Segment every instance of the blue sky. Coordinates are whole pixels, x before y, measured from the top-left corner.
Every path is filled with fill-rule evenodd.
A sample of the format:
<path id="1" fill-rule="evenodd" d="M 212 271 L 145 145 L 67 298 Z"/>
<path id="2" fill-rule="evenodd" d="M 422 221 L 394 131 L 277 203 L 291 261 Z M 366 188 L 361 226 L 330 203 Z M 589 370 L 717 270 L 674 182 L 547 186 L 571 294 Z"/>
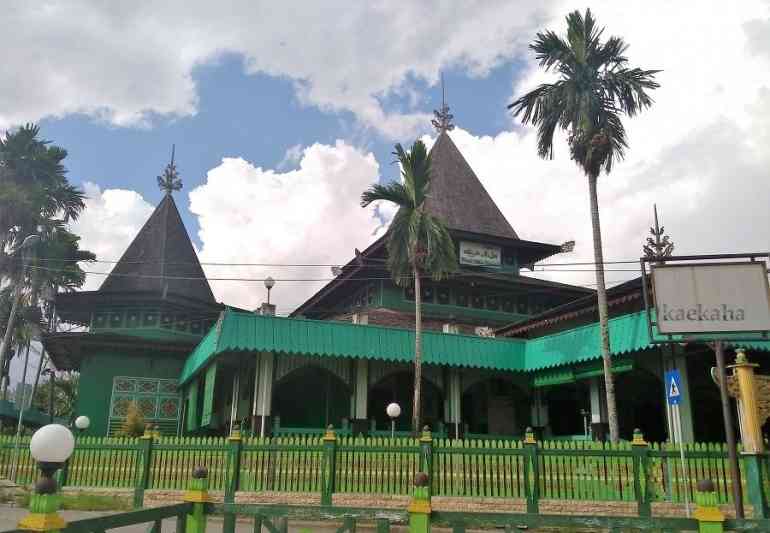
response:
<path id="1" fill-rule="evenodd" d="M 70 177 L 90 194 L 85 212 L 72 229 L 82 236 L 82 245 L 104 259 L 119 258 L 161 197 L 154 178 L 163 171 L 174 143 L 184 189 L 174 197 L 203 262 L 272 263 L 267 267 L 203 267 L 208 277 L 277 278 L 272 294 L 280 314 L 288 314 L 330 277 L 329 267 L 285 267 L 295 263 L 341 264 L 379 235 L 392 210 L 359 208 L 360 192 L 376 180 L 396 177 L 390 153 L 395 142 L 409 143 L 422 134 L 431 142 L 431 111 L 440 105 L 439 76 L 443 73 L 457 128 L 450 135 L 521 238 L 557 243 L 575 239 L 575 252 L 552 259 L 557 262 L 593 261 L 586 183 L 569 159 L 559 138 L 553 162 L 536 157 L 534 131 L 513 124 L 504 108 L 516 95 L 545 81 L 528 46 L 536 32 L 548 29 L 564 32 L 564 15 L 587 4 L 571 0 L 428 0 L 398 3 L 334 1 L 302 3 L 302 10 L 257 0 L 232 0 L 224 10 L 219 3 L 188 0 L 113 2 L 74 0 L 64 3 L 6 0 L 0 23 L 4 52 L 0 81 L 0 133 L 27 122 L 40 122 L 44 136 L 67 149 Z M 627 158 L 599 181 L 605 260 L 637 260 L 651 222 L 654 203 L 678 253 L 744 252 L 770 249 L 770 179 L 770 3 L 766 0 L 679 2 L 594 0 L 589 6 L 608 32 L 626 38 L 631 65 L 661 70 L 653 108 L 626 122 L 630 144 Z M 212 282 L 218 300 L 245 308 L 256 308 L 265 296 L 260 282 Z M 534 274 L 561 282 L 593 286 L 593 272 L 553 271 Z M 610 285 L 636 276 L 636 272 L 607 272 Z M 90 274 L 85 288 L 97 289 L 104 276 Z M 108 263 L 88 267 L 105 274 Z"/>
<path id="2" fill-rule="evenodd" d="M 155 178 L 169 161 L 171 145 L 176 144 L 177 166 L 184 183 L 183 194 L 204 182 L 207 171 L 218 165 L 223 157 L 242 157 L 255 165 L 271 168 L 291 169 L 295 162 L 284 161 L 287 150 L 296 145 L 307 146 L 314 143 L 333 144 L 336 139 L 345 139 L 363 149 L 372 151 L 382 166 L 385 180 L 395 177 L 396 168 L 389 165 L 394 142 L 411 143 L 414 138 L 388 139 L 371 128 L 359 125 L 351 112 L 324 111 L 298 102 L 292 81 L 263 74 L 245 74 L 242 56 L 229 54 L 208 65 L 195 68 L 193 75 L 199 99 L 197 111 L 193 116 L 176 118 L 153 115 L 149 127 L 120 127 L 83 114 L 41 120 L 42 134 L 70 152 L 66 161 L 71 181 L 81 184 L 85 181 L 98 183 L 102 188 L 133 189 L 154 205 L 161 197 Z M 505 111 L 514 81 L 522 66 L 514 61 L 507 61 L 489 71 L 484 77 L 473 76 L 461 68 L 446 68 L 443 73 L 449 103 L 457 124 L 479 135 L 494 135 L 513 126 Z M 405 97 L 394 94 L 379 99 L 386 112 L 431 112 L 441 105 L 441 87 L 416 78 L 411 84 L 420 97 L 414 106 Z M 180 201 L 178 206 L 191 236 L 200 247 L 198 219 L 190 213 L 186 202 Z M 425 134 L 433 130 L 427 122 L 422 129 Z"/>
<path id="3" fill-rule="evenodd" d="M 226 11 L 211 2 L 183 1 L 117 3 L 81 0 L 39 8 L 23 0 L 11 0 L 13 6 L 0 21 L 0 31 L 9 36 L 0 81 L 0 132 L 28 121 L 41 122 L 43 135 L 69 150 L 69 175 L 89 193 L 87 209 L 73 229 L 83 236 L 82 244 L 103 259 L 118 259 L 161 197 L 154 180 L 168 162 L 172 143 L 177 145 L 177 163 L 185 188 L 174 197 L 203 262 L 272 263 L 269 268 L 205 268 L 208 277 L 274 277 L 280 281 L 273 294 L 286 314 L 323 284 L 287 280 L 328 278 L 328 267 L 291 269 L 280 265 L 308 262 L 339 265 L 378 236 L 392 211 L 385 206 L 363 211 L 358 204 L 361 191 L 374 181 L 396 177 L 391 154 L 394 142 L 409 143 L 423 134 L 430 143 L 432 111 L 440 105 L 440 75 L 445 79 L 448 100 L 457 125 L 451 136 L 521 238 L 557 243 L 575 239 L 575 252 L 559 261 L 592 261 L 591 233 L 585 182 L 569 159 L 560 137 L 553 162 L 536 157 L 534 131 L 515 125 L 504 108 L 518 94 L 550 79 L 540 71 L 528 45 L 539 30 L 564 31 L 564 15 L 587 5 L 573 0 L 488 0 L 403 2 L 396 11 L 385 3 L 307 2 L 299 10 L 276 7 L 274 3 L 234 0 Z M 769 227 L 770 91 L 770 2 L 749 0 L 728 6 L 707 0 L 694 7 L 685 3 L 596 0 L 589 5 L 609 35 L 621 34 L 630 45 L 627 54 L 633 66 L 661 70 L 653 108 L 626 122 L 631 146 L 626 160 L 601 180 L 600 197 L 605 257 L 610 260 L 638 259 L 655 202 L 679 252 L 743 251 L 770 247 L 767 233 L 744 229 Z M 234 305 L 256 308 L 264 297 L 260 284 L 212 283 L 216 298 Z M 557 281 L 591 286 L 591 272 L 538 273 Z M 715 228 L 703 223 L 705 213 L 730 212 Z M 93 275 L 85 288 L 97 288 L 104 276 Z M 614 272 L 610 282 L 621 282 L 633 274 Z M 104 274 L 109 264 L 91 267 Z"/>

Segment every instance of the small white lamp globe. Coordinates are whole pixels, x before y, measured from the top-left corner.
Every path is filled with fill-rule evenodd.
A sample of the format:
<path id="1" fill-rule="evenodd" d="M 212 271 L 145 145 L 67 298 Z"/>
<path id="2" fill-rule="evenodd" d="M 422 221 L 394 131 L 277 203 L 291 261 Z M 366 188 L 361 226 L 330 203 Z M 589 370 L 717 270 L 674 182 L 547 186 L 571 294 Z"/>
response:
<path id="1" fill-rule="evenodd" d="M 90 418 L 84 415 L 80 415 L 82 416 L 78 416 L 75 420 L 75 427 L 79 430 L 83 430 L 87 429 L 90 425 Z"/>
<path id="2" fill-rule="evenodd" d="M 401 409 L 399 405 L 395 402 L 390 404 L 386 407 L 386 412 L 388 416 L 392 419 L 399 417 L 401 413 Z"/>
<path id="3" fill-rule="evenodd" d="M 33 435 L 30 441 L 30 451 L 31 455 L 37 462 L 48 463 L 64 463 L 71 455 L 74 449 L 74 438 L 69 429 L 62 425 L 58 424 L 49 424 L 38 429 Z"/>

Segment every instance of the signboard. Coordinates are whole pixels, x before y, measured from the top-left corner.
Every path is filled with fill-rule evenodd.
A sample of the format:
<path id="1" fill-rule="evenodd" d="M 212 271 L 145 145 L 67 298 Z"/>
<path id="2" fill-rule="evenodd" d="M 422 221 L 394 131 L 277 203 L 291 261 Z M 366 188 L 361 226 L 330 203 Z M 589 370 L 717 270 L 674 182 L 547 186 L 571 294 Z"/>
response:
<path id="1" fill-rule="evenodd" d="M 678 264 L 655 265 L 651 267 L 656 313 L 656 321 L 659 332 L 663 334 L 726 333 L 769 331 L 770 327 L 770 300 L 765 262 L 741 262 L 735 263 Z"/>
<path id="2" fill-rule="evenodd" d="M 681 391 L 681 377 L 678 370 L 672 370 L 665 373 L 666 397 L 669 405 L 674 406 L 680 404 L 682 396 Z"/>
<path id="3" fill-rule="evenodd" d="M 500 267 L 502 263 L 501 247 L 466 241 L 460 241 L 460 256 L 459 260 L 460 264 L 476 266 L 483 266 Z"/>

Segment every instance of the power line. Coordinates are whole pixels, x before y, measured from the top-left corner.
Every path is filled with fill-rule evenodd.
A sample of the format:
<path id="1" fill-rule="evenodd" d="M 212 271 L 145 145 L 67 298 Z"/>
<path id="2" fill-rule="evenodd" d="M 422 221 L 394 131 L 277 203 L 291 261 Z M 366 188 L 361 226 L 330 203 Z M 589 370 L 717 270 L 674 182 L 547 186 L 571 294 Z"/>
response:
<path id="1" fill-rule="evenodd" d="M 137 260 L 133 261 L 127 260 L 110 260 L 102 259 L 86 260 L 51 258 L 37 258 L 37 261 L 48 262 L 70 263 L 75 262 L 113 264 L 134 264 L 138 265 L 149 264 L 184 265 L 227 266 L 291 267 L 337 267 L 344 268 L 345 264 L 341 263 L 286 263 L 232 262 L 220 262 L 216 261 L 212 262 L 194 262 L 190 261 L 186 262 L 163 261 L 157 260 Z M 538 267 L 569 266 L 592 266 L 598 264 L 595 262 L 584 261 L 582 262 L 544 263 Z M 625 260 L 604 261 L 603 265 L 635 264 L 639 264 L 639 259 Z M 385 260 L 362 259 L 360 264 L 366 266 L 385 266 Z"/>

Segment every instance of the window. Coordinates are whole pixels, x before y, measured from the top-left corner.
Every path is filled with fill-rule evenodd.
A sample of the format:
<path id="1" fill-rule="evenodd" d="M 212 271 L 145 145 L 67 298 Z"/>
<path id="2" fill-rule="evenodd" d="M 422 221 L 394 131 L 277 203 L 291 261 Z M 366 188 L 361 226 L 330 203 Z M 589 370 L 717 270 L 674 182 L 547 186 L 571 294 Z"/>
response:
<path id="1" fill-rule="evenodd" d="M 161 379 L 149 377 L 136 377 L 118 376 L 113 378 L 112 394 L 109 415 L 109 433 L 114 434 L 120 430 L 128 412 L 129 407 L 133 402 L 138 407 L 145 421 L 157 424 L 162 432 L 175 434 L 180 410 L 180 398 L 177 388 L 177 381 L 172 379 Z"/>
<path id="2" fill-rule="evenodd" d="M 468 295 L 467 293 L 462 291 L 458 291 L 456 295 L 456 305 L 463 307 L 467 307 L 469 303 Z"/>
<path id="3" fill-rule="evenodd" d="M 123 317 L 122 313 L 116 312 L 114 312 L 110 314 L 110 327 L 115 328 L 121 327 L 122 325 Z"/>
<path id="4" fill-rule="evenodd" d="M 406 300 L 410 301 L 414 301 L 414 295 L 415 295 L 413 287 L 406 287 L 404 290 L 404 296 Z"/>

